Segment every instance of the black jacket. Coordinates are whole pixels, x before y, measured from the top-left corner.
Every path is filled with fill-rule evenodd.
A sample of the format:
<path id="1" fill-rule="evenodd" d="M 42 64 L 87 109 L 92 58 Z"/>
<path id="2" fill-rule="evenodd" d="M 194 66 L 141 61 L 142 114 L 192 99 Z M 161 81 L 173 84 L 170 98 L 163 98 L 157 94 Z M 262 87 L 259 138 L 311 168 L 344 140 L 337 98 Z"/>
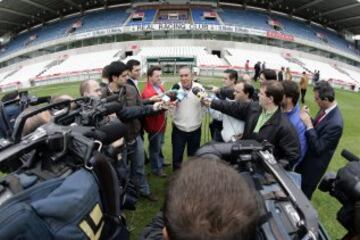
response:
<path id="1" fill-rule="evenodd" d="M 136 90 L 136 92 L 138 96 L 141 100 L 141 103 L 144 105 L 153 104 L 153 102 L 148 99 L 141 99 L 141 94 L 138 87 L 137 87 L 131 79 L 128 79 L 127 82 L 127 84 L 135 88 Z"/>
<path id="2" fill-rule="evenodd" d="M 162 231 L 165 225 L 164 220 L 163 212 L 162 211 L 158 213 L 157 214 L 154 218 L 153 218 L 151 223 L 147 225 L 143 231 L 141 237 L 140 235 L 140 240 L 161 240 L 165 239 L 163 237 Z"/>
<path id="3" fill-rule="evenodd" d="M 277 80 L 279 81 L 283 81 L 283 76 L 284 78 L 283 73 L 282 71 L 279 71 L 277 75 Z"/>
<path id="4" fill-rule="evenodd" d="M 288 120 L 286 116 L 283 115 L 279 108 L 270 119 L 260 128 L 259 133 L 253 133 L 259 117 L 262 111 L 262 109 L 258 102 L 243 103 L 218 100 L 213 100 L 210 107 L 214 109 L 234 117 L 245 122 L 243 137 L 243 139 L 253 139 L 261 142 L 265 140 L 274 145 L 274 155 L 277 160 L 285 160 L 291 165 L 298 160 L 300 153 L 300 143 L 296 131 L 292 125 Z"/>
<path id="5" fill-rule="evenodd" d="M 119 95 L 118 101 L 124 106 L 118 110 L 116 114 L 119 120 L 127 125 L 128 129 L 126 140 L 129 141 L 133 141 L 141 131 L 141 121 L 138 119 L 148 115 L 157 113 L 157 111 L 154 111 L 152 105 L 148 105 L 144 106 L 142 105 L 140 96 L 136 94 L 136 90 L 133 86 L 127 85 L 123 86 L 117 94 Z M 102 92 L 104 97 L 110 96 L 115 93 L 112 93 L 108 88 L 104 88 Z"/>

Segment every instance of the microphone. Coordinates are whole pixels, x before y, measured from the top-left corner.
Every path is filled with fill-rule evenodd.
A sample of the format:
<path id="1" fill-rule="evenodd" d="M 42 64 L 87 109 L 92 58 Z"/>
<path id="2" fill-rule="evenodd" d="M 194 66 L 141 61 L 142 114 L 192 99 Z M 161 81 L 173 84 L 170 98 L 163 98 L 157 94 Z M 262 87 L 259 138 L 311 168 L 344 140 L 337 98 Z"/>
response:
<path id="1" fill-rule="evenodd" d="M 342 156 L 346 159 L 351 162 L 360 162 L 360 158 L 359 158 L 349 151 L 345 149 L 343 149 L 343 151 L 341 153 Z"/>
<path id="2" fill-rule="evenodd" d="M 177 83 L 175 84 L 174 84 L 171 90 L 179 90 L 180 89 L 180 85 Z"/>
<path id="3" fill-rule="evenodd" d="M 127 126 L 119 121 L 117 120 L 116 120 L 97 129 L 92 129 L 84 134 L 87 137 L 93 138 L 100 141 L 101 142 L 106 145 L 110 144 L 115 141 L 121 138 L 126 136 L 127 132 Z"/>
<path id="4" fill-rule="evenodd" d="M 192 93 L 199 98 L 207 98 L 208 96 L 208 94 L 202 89 L 198 87 L 194 87 L 193 89 L 192 87 Z"/>

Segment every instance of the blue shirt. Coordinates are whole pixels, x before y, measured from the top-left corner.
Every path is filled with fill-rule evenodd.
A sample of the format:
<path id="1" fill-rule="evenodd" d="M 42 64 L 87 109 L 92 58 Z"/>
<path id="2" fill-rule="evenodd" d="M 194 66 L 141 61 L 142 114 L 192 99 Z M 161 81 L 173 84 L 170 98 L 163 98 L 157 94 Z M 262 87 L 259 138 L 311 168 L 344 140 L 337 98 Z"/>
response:
<path id="1" fill-rule="evenodd" d="M 300 118 L 300 108 L 298 104 L 292 109 L 294 110 L 291 111 L 286 113 L 288 119 L 295 128 L 300 142 L 300 156 L 299 160 L 295 163 L 294 167 L 300 163 L 304 157 L 306 153 L 308 148 L 307 141 L 305 134 L 306 130 L 306 127 Z"/>

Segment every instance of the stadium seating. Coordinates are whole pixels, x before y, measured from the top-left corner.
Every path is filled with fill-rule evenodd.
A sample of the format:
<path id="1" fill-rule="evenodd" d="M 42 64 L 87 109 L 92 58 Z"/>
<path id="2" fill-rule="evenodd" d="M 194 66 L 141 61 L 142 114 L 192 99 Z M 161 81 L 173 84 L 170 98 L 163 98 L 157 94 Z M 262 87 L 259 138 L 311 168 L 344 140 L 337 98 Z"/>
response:
<path id="1" fill-rule="evenodd" d="M 100 70 L 107 64 L 117 59 L 115 56 L 119 50 L 106 50 L 108 51 L 94 52 L 81 54 L 73 55 L 68 56 L 68 58 L 60 64 L 56 65 L 49 69 L 43 74 L 39 77 L 63 74 L 71 74 L 86 71 Z"/>
<path id="2" fill-rule="evenodd" d="M 50 63 L 50 59 L 49 61 L 46 61 L 29 65 L 23 66 L 14 74 L 12 75 L 0 82 L 0 85 L 5 85 L 10 84 L 16 82 L 20 82 L 23 88 L 24 87 L 29 87 L 30 85 L 29 80 L 34 77 L 38 75 L 44 68 L 46 65 Z"/>
<path id="3" fill-rule="evenodd" d="M 91 12 L 87 14 L 83 17 L 83 24 L 81 28 L 76 31 L 77 32 L 86 32 L 101 29 L 114 27 L 118 27 L 122 26 L 127 19 L 129 15 L 129 14 L 126 13 L 126 9 L 124 8 L 112 8 L 114 9 L 109 9 L 105 11 L 101 11 Z"/>
<path id="4" fill-rule="evenodd" d="M 349 48 L 349 42 L 339 36 L 335 33 L 329 30 L 313 25 L 308 25 L 305 23 L 295 19 L 291 19 L 281 15 L 276 15 L 274 14 L 270 17 L 279 21 L 283 27 L 283 33 L 290 34 L 300 38 L 322 44 L 325 42 L 318 37 L 317 38 L 317 33 L 323 34 L 328 41 L 328 45 L 338 49 L 355 55 L 359 55 L 359 52 Z M 274 29 L 266 23 L 270 16 L 266 13 L 253 10 L 245 10 L 233 8 L 223 8 L 218 11 L 218 13 L 224 23 L 230 25 L 238 25 L 251 28 L 260 29 L 266 31 L 274 31 Z"/>
<path id="5" fill-rule="evenodd" d="M 195 9 L 191 9 L 193 21 L 196 24 L 209 24 L 218 25 L 219 23 L 217 19 L 205 19 L 203 15 L 204 15 L 204 12 L 215 12 L 212 10 L 201 9 L 193 8 Z"/>
<path id="6" fill-rule="evenodd" d="M 137 13 L 144 13 L 144 17 L 143 17 L 142 21 L 135 21 L 131 19 L 129 21 L 127 24 L 128 26 L 139 25 L 151 24 L 154 20 L 157 10 L 155 9 L 148 9 L 144 10 L 137 10 L 136 14 Z"/>
<path id="7" fill-rule="evenodd" d="M 267 24 L 268 17 L 265 13 L 247 10 L 242 10 L 235 8 L 223 8 L 218 11 L 219 15 L 224 23 L 224 24 L 229 25 L 238 25 L 244 27 L 259 29 L 266 31 L 273 31 L 272 27 Z"/>
<path id="8" fill-rule="evenodd" d="M 244 68 L 246 60 L 250 60 L 250 66 L 252 67 L 260 60 L 262 64 L 265 60 L 266 68 L 277 70 L 277 71 L 281 69 L 281 67 L 289 67 L 291 71 L 296 73 L 300 73 L 305 70 L 298 65 L 288 61 L 279 54 L 268 52 L 240 49 L 226 49 L 229 54 L 224 58 L 233 66 Z"/>

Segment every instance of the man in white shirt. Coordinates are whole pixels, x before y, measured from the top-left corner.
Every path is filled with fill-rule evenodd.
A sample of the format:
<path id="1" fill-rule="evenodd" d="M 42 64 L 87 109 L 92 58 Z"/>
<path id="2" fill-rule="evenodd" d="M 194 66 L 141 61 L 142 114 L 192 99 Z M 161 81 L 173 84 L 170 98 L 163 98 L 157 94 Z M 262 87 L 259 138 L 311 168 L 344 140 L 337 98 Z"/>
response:
<path id="1" fill-rule="evenodd" d="M 193 82 L 193 75 L 191 69 L 188 67 L 182 67 L 179 71 L 180 81 L 177 85 L 178 91 L 184 92 L 184 98 L 180 101 L 177 102 L 173 113 L 172 147 L 173 166 L 173 170 L 180 168 L 183 159 L 183 155 L 186 145 L 188 156 L 193 156 L 198 148 L 200 147 L 201 133 L 201 126 L 203 114 L 203 110 L 201 106 L 200 99 L 191 91 L 195 87 L 203 90 L 203 88 L 199 83 Z"/>
<path id="2" fill-rule="evenodd" d="M 242 136 L 244 129 L 244 121 L 239 120 L 228 115 L 212 109 L 210 109 L 210 113 L 213 118 L 223 122 L 223 127 L 221 131 L 221 136 L 224 142 L 235 141 L 242 138 Z M 254 88 L 251 84 L 244 81 L 242 81 L 235 85 L 234 90 L 234 100 L 241 102 L 247 102 L 251 101 L 254 92 Z"/>

